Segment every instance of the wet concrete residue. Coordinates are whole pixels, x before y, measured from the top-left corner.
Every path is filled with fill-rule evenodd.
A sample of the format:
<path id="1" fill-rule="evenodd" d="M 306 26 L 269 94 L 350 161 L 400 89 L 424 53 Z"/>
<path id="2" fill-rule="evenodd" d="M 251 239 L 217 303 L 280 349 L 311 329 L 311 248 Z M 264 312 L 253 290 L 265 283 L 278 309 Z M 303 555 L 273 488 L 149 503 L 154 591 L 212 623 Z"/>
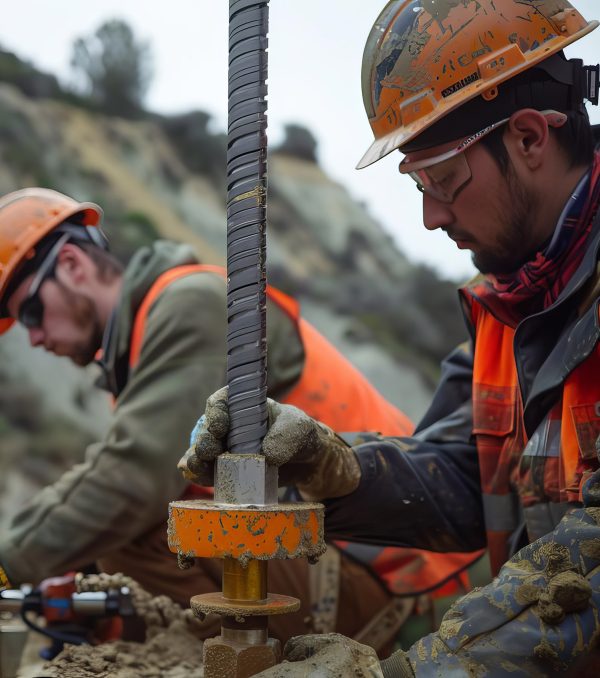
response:
<path id="1" fill-rule="evenodd" d="M 293 602 L 296 599 L 288 598 L 289 603 L 285 605 L 277 602 L 284 597 L 272 594 L 264 601 L 260 602 L 243 604 L 224 599 L 219 593 L 191 597 L 191 610 L 200 620 L 209 615 L 224 615 L 232 617 L 240 624 L 245 623 L 246 619 L 252 617 L 292 613 L 297 611 L 300 606 L 300 601 Z"/>
<path id="2" fill-rule="evenodd" d="M 438 631 L 441 641 L 445 642 L 459 635 L 465 620 L 462 611 L 456 607 L 456 600 L 444 615 Z M 471 598 L 481 593 L 481 589 L 476 587 L 470 593 Z M 461 644 L 469 639 L 465 635 L 460 642 Z"/>
<path id="3" fill-rule="evenodd" d="M 417 655 L 419 659 L 421 662 L 425 662 L 427 659 L 427 649 L 425 645 L 422 640 L 419 640 L 416 645 L 416 649 Z"/>
<path id="4" fill-rule="evenodd" d="M 562 622 L 567 614 L 584 611 L 589 605 L 592 595 L 592 590 L 588 581 L 579 574 L 572 572 L 564 572 L 555 576 L 549 583 L 548 587 L 540 595 L 536 611 L 542 620 L 549 624 L 557 624 Z"/>
<path id="5" fill-rule="evenodd" d="M 542 621 L 551 625 L 559 625 L 565 618 L 565 612 L 561 607 L 550 599 L 542 598 L 542 595 L 535 610 Z"/>
<path id="6" fill-rule="evenodd" d="M 586 508 L 585 512 L 595 521 L 597 525 L 600 525 L 600 507 L 589 507 L 591 508 Z"/>
<path id="7" fill-rule="evenodd" d="M 463 619 L 446 619 L 446 615 L 440 625 L 439 632 L 440 637 L 444 640 L 447 640 L 458 636 L 463 624 Z"/>
<path id="8" fill-rule="evenodd" d="M 442 22 L 447 19 L 452 9 L 462 4 L 464 5 L 464 0 L 446 0 L 445 2 L 441 3 L 435 0 L 422 0 L 422 6 L 435 20 Z"/>
<path id="9" fill-rule="evenodd" d="M 270 670 L 270 678 L 287 678 L 291 675 L 300 676 L 321 676 L 329 678 L 373 678 L 382 674 L 379 662 L 373 650 L 341 635 L 333 633 L 329 634 L 302 636 L 291 639 L 284 648 L 284 659 L 288 660 Z M 289 662 L 302 662 L 302 672 L 288 663 Z"/>
<path id="10" fill-rule="evenodd" d="M 205 417 L 205 428 L 219 441 L 227 436 L 230 426 L 230 422 L 228 400 L 228 387 L 223 387 L 207 398 Z M 196 443 L 202 436 L 197 436 Z M 246 196 L 239 196 L 238 199 L 242 199 Z M 258 186 L 255 192 L 261 188 Z M 200 426 L 201 431 L 204 428 Z"/>
<path id="11" fill-rule="evenodd" d="M 588 607 L 592 594 L 592 590 L 588 581 L 577 572 L 568 570 L 560 573 L 551 578 L 545 587 L 541 586 L 539 582 L 524 582 L 517 590 L 515 596 L 518 603 L 524 605 L 530 605 L 535 604 L 534 611 L 544 622 L 555 625 L 562 622 L 567 614 L 582 611 Z"/>
<path id="12" fill-rule="evenodd" d="M 194 557 L 193 553 L 185 553 L 177 552 L 177 562 L 179 569 L 184 570 L 190 569 L 195 565 L 196 561 L 195 557 Z"/>
<path id="13" fill-rule="evenodd" d="M 533 575 L 539 574 L 539 570 L 534 563 L 527 559 L 516 560 L 516 555 L 510 562 L 512 567 L 517 571 L 525 573 L 529 572 Z"/>
<path id="14" fill-rule="evenodd" d="M 320 450 L 321 441 L 318 433 L 318 429 L 314 421 L 299 409 L 290 406 L 282 407 L 273 403 L 272 408 L 275 416 L 273 423 L 263 443 L 263 451 L 269 463 L 276 466 L 281 466 L 289 461 L 299 452 L 306 457 Z"/>
<path id="15" fill-rule="evenodd" d="M 232 470 L 232 467 L 228 465 L 221 465 L 218 471 L 218 477 L 215 473 L 215 483 L 218 484 L 218 493 L 215 487 L 215 491 L 218 495 L 220 501 L 226 503 L 236 503 L 237 489 L 238 484 Z"/>
<path id="16" fill-rule="evenodd" d="M 591 558 L 596 560 L 600 560 L 600 539 L 588 539 L 590 540 L 585 540 L 580 543 L 580 551 L 583 556 Z"/>
<path id="17" fill-rule="evenodd" d="M 534 648 L 534 656 L 539 662 L 547 667 L 554 672 L 564 671 L 567 667 L 560 659 L 556 650 L 546 639 L 542 639 L 540 643 Z"/>
<path id="18" fill-rule="evenodd" d="M 170 510 L 167 521 L 167 541 L 169 548 L 172 552 L 177 553 L 178 559 L 180 556 L 185 557 L 186 554 L 180 551 L 179 545 L 179 541 L 177 533 L 175 527 L 175 522 L 173 514 Z"/>
<path id="19" fill-rule="evenodd" d="M 570 613 L 582 611 L 587 608 L 592 595 L 592 589 L 589 581 L 579 574 L 574 572 L 563 572 L 552 579 L 548 587 L 548 597 L 562 607 L 565 612 Z"/>
<path id="20" fill-rule="evenodd" d="M 561 572 L 571 569 L 575 569 L 575 565 L 571 560 L 570 552 L 567 546 L 551 542 L 542 543 L 538 548 L 532 550 L 532 557 L 535 563 L 541 566 L 545 563 L 545 573 L 549 578 Z"/>
<path id="21" fill-rule="evenodd" d="M 271 639 L 268 644 L 247 647 L 230 643 L 226 645 L 216 638 L 206 641 L 206 661 L 205 678 L 222 678 L 226 676 L 240 676 L 249 677 L 275 665 L 279 661 L 280 649 L 279 642 Z"/>
<path id="22" fill-rule="evenodd" d="M 536 604 L 544 590 L 543 588 L 538 585 L 532 583 L 526 582 L 516 589 L 515 598 L 518 603 L 522 605 Z"/>

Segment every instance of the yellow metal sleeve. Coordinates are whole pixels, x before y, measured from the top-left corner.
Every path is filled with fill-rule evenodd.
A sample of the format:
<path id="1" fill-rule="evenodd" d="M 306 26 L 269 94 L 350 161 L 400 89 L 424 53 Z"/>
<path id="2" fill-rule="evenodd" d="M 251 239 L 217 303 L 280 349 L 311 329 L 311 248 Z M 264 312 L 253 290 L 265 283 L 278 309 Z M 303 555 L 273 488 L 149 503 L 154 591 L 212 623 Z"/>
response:
<path id="1" fill-rule="evenodd" d="M 222 590 L 225 597 L 233 601 L 259 601 L 267 598 L 267 581 L 268 561 L 251 559 L 243 566 L 237 559 L 226 557 L 223 562 L 223 571 Z"/>

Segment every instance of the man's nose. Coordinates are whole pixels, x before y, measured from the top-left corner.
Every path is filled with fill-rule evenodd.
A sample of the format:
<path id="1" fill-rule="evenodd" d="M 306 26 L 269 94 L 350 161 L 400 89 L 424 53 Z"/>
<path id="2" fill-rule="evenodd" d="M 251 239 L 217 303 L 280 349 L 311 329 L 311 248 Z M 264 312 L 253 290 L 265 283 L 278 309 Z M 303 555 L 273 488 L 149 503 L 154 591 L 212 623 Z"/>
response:
<path id="1" fill-rule="evenodd" d="M 44 333 L 42 328 L 29 328 L 28 331 L 30 343 L 32 347 L 37 347 L 43 344 Z"/>
<path id="2" fill-rule="evenodd" d="M 424 192 L 423 197 L 423 221 L 425 228 L 432 231 L 441 228 L 446 228 L 454 223 L 454 217 L 449 204 L 441 202 Z"/>

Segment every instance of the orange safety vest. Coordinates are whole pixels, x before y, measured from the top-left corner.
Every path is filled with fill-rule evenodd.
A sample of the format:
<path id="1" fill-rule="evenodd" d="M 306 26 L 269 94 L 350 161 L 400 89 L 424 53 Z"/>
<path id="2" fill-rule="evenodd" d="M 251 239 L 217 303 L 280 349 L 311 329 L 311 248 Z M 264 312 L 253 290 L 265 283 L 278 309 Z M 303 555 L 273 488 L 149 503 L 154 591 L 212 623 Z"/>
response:
<path id="1" fill-rule="evenodd" d="M 473 378 L 473 430 L 477 444 L 490 559 L 494 575 L 510 556 L 508 540 L 521 521 L 523 509 L 527 524 L 527 507 L 549 503 L 556 506 L 560 503 L 581 501 L 581 487 L 598 465 L 595 443 L 600 433 L 600 394 L 598 384 L 600 369 L 600 345 L 596 344 L 591 354 L 568 375 L 563 385 L 562 397 L 547 415 L 547 425 L 558 431 L 555 452 L 544 451 L 534 479 L 530 477 L 531 472 L 523 463 L 523 453 L 528 442 L 523 420 L 523 411 L 513 348 L 514 330 L 498 320 L 474 299 L 470 299 L 471 317 L 476 333 Z"/>
<path id="2" fill-rule="evenodd" d="M 298 330 L 305 352 L 303 371 L 298 381 L 282 401 L 298 407 L 338 432 L 374 431 L 387 436 L 410 435 L 414 427 L 403 413 L 387 401 L 349 361 L 309 323 L 300 317 L 298 302 L 277 289 L 267 285 L 267 296 L 292 319 Z M 481 554 L 439 554 L 416 549 L 383 547 L 368 547 L 356 546 L 356 550 L 366 552 L 368 563 L 395 594 L 429 590 L 442 584 L 439 595 L 447 595 L 455 591 L 459 583 L 462 588 L 468 588 L 468 579 L 463 570 Z M 213 273 L 225 278 L 227 273 L 223 267 L 195 264 L 180 266 L 169 270 L 158 277 L 149 290 L 137 311 L 133 326 L 129 360 L 130 369 L 134 369 L 140 357 L 147 316 L 153 304 L 167 286 L 184 276 L 200 273 Z M 352 554 L 353 544 L 339 541 L 338 546 Z M 206 496 L 208 488 L 197 488 Z"/>

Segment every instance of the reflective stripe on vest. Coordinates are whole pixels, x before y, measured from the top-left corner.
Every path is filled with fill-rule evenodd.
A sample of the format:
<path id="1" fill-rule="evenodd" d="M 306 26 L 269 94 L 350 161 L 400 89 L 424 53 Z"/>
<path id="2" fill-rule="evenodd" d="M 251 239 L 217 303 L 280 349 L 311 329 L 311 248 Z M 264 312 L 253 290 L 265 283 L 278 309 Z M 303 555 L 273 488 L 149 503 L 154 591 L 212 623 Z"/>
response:
<path id="1" fill-rule="evenodd" d="M 518 526 L 521 515 L 534 519 L 528 529 L 530 540 L 540 536 L 540 516 L 553 516 L 558 521 L 565 510 L 564 503 L 581 501 L 581 486 L 598 464 L 595 444 L 600 432 L 600 392 L 597 387 L 600 370 L 600 345 L 596 344 L 592 354 L 569 374 L 563 385 L 562 397 L 528 442 L 523 423 L 523 413 L 513 349 L 514 330 L 499 322 L 475 300 L 471 299 L 471 315 L 476 331 L 473 378 L 473 430 L 477 443 L 484 507 L 492 573 L 496 574 L 509 556 L 508 539 Z M 532 495 L 530 483 L 519 472 L 524 462 L 541 456 L 547 465 L 537 495 Z M 548 492 L 554 493 L 556 507 L 532 507 L 548 504 Z M 542 441 L 534 441 L 535 435 L 544 436 Z"/>
<path id="2" fill-rule="evenodd" d="M 290 317 L 297 327 L 305 353 L 304 366 L 299 380 L 281 402 L 295 405 L 338 432 L 370 431 L 389 436 L 410 435 L 414 427 L 403 413 L 387 401 L 349 361 L 309 323 L 300 317 L 299 303 L 276 288 L 267 286 L 267 297 Z M 481 554 L 439 554 L 413 549 L 364 547 L 344 542 L 339 545 L 375 570 L 393 593 L 428 590 L 446 582 L 474 561 Z M 134 369 L 140 357 L 147 317 L 153 304 L 167 286 L 179 278 L 196 273 L 214 273 L 225 279 L 227 273 L 223 267 L 196 264 L 173 268 L 158 277 L 142 302 L 134 320 L 129 361 L 130 369 Z M 468 588 L 467 574 L 461 573 L 459 577 L 461 587 Z M 206 497 L 208 488 L 198 488 L 191 491 Z M 452 591 L 449 586 L 443 589 L 444 596 L 455 591 L 455 585 Z"/>

